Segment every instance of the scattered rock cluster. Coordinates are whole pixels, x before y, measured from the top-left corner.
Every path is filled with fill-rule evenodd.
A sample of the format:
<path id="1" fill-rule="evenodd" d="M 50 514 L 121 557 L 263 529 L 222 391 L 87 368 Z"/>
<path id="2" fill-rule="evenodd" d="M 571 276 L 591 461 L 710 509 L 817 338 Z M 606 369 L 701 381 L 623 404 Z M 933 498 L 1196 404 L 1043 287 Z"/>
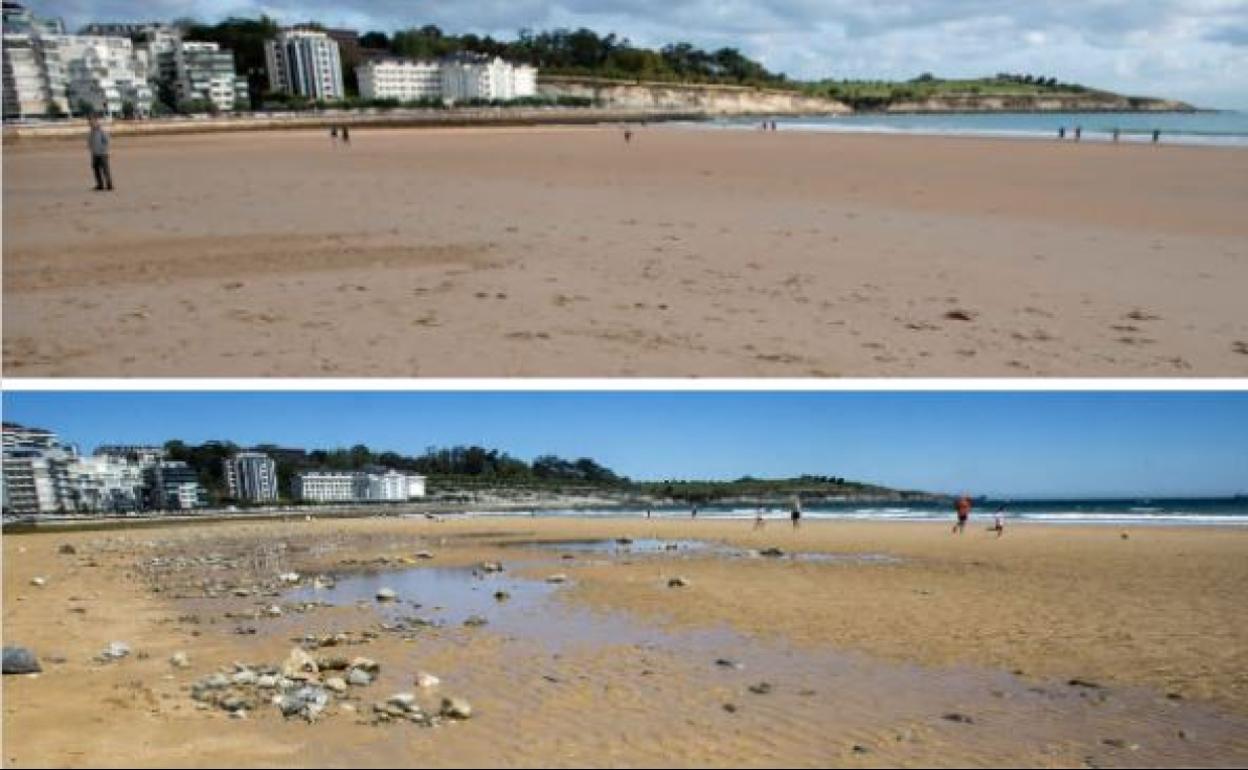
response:
<path id="1" fill-rule="evenodd" d="M 285 718 L 297 718 L 313 722 L 333 709 L 338 713 L 359 713 L 360 707 L 353 700 L 356 692 L 373 684 L 382 669 L 377 661 L 363 657 L 348 658 L 340 656 L 315 657 L 301 647 L 294 647 L 281 665 L 250 665 L 237 663 L 230 669 L 222 670 L 196 680 L 190 687 L 190 696 L 203 709 L 219 708 L 234 718 L 243 718 L 267 703 L 271 705 Z M 377 724 L 403 720 L 424 726 L 435 726 L 445 719 L 469 719 L 472 714 L 472 706 L 462 698 L 446 697 L 435 714 L 425 711 L 412 693 L 397 693 L 384 700 L 373 703 L 366 721 Z M 414 683 L 424 691 L 435 688 L 441 683 L 437 676 L 418 671 Z"/>

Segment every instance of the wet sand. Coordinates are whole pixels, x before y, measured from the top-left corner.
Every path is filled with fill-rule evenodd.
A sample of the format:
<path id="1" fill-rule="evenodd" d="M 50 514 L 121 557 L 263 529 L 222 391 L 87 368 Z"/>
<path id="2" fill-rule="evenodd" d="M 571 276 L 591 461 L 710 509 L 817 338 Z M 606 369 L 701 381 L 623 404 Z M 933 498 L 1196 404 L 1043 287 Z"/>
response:
<path id="1" fill-rule="evenodd" d="M 85 151 L 76 143 L 17 144 L 4 150 L 4 370 L 8 376 L 536 376 L 1053 376 L 1248 375 L 1248 320 L 1241 297 L 1248 278 L 1248 153 L 1234 149 L 1056 144 L 1049 142 L 712 131 L 662 127 L 640 131 L 628 147 L 614 128 L 353 131 L 351 149 L 335 151 L 322 131 L 117 139 L 113 164 L 118 193 L 92 193 Z"/>
<path id="2" fill-rule="evenodd" d="M 1113 528 L 1015 526 L 999 541 L 976 525 L 959 539 L 941 525 L 810 522 L 796 533 L 779 520 L 754 533 L 751 522 L 486 519 L 431 521 L 420 519 L 235 524 L 4 537 L 4 642 L 34 647 L 45 667 L 38 677 L 4 677 L 4 757 L 8 766 L 307 765 L 538 766 L 1242 766 L 1248 759 L 1248 624 L 1243 588 L 1248 580 L 1248 531 L 1187 528 Z M 336 699 L 314 724 L 282 719 L 275 707 L 259 700 L 242 720 L 215 708 L 196 709 L 189 684 L 234 663 L 281 663 L 297 639 L 345 632 L 342 643 L 313 653 L 370 657 L 383 665 L 379 681 Z M 435 672 L 443 684 L 417 696 L 430 709 L 446 694 L 471 700 L 473 719 L 425 728 L 404 722 L 372 724 L 370 705 L 396 692 L 412 690 L 416 670 Z M 133 654 L 110 664 L 91 660 L 112 641 L 127 641 Z M 396 589 L 399 601 L 381 605 L 370 598 L 380 585 Z M 642 537 L 683 544 L 675 551 L 643 549 Z M 500 560 L 504 573 L 472 576 L 482 560 Z M 276 575 L 294 569 L 302 575 L 299 587 L 283 587 Z M 191 666 L 174 669 L 167 660 L 177 650 L 189 654 Z M 309 585 L 318 572 L 337 580 L 330 590 Z M 770 546 L 786 552 L 777 559 L 748 554 Z M 470 614 L 484 615 L 486 626 L 463 626 Z M 638 539 L 628 548 L 610 542 L 619 536 Z M 274 602 L 284 609 L 279 618 L 263 612 Z"/>

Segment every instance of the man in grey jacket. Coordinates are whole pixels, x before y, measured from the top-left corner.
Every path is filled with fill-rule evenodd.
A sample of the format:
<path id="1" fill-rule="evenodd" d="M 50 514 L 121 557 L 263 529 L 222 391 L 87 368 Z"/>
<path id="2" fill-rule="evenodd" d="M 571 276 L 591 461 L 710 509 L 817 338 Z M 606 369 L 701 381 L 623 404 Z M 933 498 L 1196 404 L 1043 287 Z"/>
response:
<path id="1" fill-rule="evenodd" d="M 92 168 L 96 182 L 95 191 L 113 190 L 109 160 L 110 138 L 108 134 L 99 123 L 98 117 L 92 114 L 89 118 L 90 129 L 88 137 L 88 145 L 92 160 Z"/>

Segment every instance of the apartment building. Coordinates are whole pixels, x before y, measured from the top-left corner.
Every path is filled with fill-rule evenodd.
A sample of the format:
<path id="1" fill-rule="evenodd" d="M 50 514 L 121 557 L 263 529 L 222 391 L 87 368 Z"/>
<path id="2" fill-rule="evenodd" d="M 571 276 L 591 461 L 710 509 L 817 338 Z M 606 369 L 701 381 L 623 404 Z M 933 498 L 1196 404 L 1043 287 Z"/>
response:
<path id="1" fill-rule="evenodd" d="M 441 61 L 416 61 L 390 58 L 365 62 L 355 69 L 361 97 L 368 99 L 396 99 L 400 101 L 441 100 L 448 102 L 479 101 L 505 101 L 537 95 L 537 69 L 528 65 L 514 65 L 497 57 L 493 59 L 468 56 L 462 56 Z"/>
<path id="2" fill-rule="evenodd" d="M 337 42 L 323 31 L 296 28 L 282 31 L 276 38 L 265 42 L 267 66 L 271 91 L 320 100 L 339 100 L 345 97 L 341 59 Z"/>
<path id="3" fill-rule="evenodd" d="M 223 461 L 223 470 L 229 496 L 234 499 L 252 502 L 275 502 L 279 498 L 277 469 L 276 462 L 266 454 L 261 452 L 241 452 Z"/>
<path id="4" fill-rule="evenodd" d="M 394 59 L 368 61 L 355 68 L 360 96 L 365 99 L 396 99 L 402 102 L 442 99 L 442 65 L 437 62 Z"/>
<path id="5" fill-rule="evenodd" d="M 391 469 L 377 469 L 369 471 L 309 471 L 298 474 L 293 481 L 293 492 L 295 499 L 315 503 L 335 503 L 398 502 L 425 496 L 424 476 L 409 474 Z"/>
<path id="6" fill-rule="evenodd" d="M 200 483 L 196 471 L 183 461 L 160 461 L 145 471 L 144 477 L 147 507 L 163 510 L 187 510 L 206 507 L 208 503 L 206 491 Z"/>
<path id="7" fill-rule="evenodd" d="M 69 467 L 79 457 L 75 447 L 62 443 L 54 432 L 5 422 L 2 431 L 2 484 L 0 490 L 3 512 L 14 514 L 44 514 L 68 511 L 71 504 Z"/>

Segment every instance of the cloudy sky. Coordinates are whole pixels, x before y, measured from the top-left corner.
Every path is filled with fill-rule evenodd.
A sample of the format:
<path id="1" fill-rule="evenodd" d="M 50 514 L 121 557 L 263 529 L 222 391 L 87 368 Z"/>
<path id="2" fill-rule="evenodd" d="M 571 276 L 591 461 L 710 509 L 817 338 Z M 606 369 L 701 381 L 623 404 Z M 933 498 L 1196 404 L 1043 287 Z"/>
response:
<path id="1" fill-rule="evenodd" d="M 1004 71 L 1043 74 L 1127 93 L 1182 98 L 1206 107 L 1248 108 L 1248 0 L 875 0 L 433 0 L 28 0 L 37 13 L 62 16 L 74 29 L 88 21 L 165 20 L 188 15 L 205 20 L 266 12 L 284 23 L 313 19 L 335 26 L 388 30 L 433 23 L 446 30 L 512 37 L 519 28 L 589 27 L 603 34 L 613 31 L 647 47 L 682 39 L 707 47 L 733 46 L 792 77 L 909 78 L 927 70 L 946 76 L 974 76 Z"/>

